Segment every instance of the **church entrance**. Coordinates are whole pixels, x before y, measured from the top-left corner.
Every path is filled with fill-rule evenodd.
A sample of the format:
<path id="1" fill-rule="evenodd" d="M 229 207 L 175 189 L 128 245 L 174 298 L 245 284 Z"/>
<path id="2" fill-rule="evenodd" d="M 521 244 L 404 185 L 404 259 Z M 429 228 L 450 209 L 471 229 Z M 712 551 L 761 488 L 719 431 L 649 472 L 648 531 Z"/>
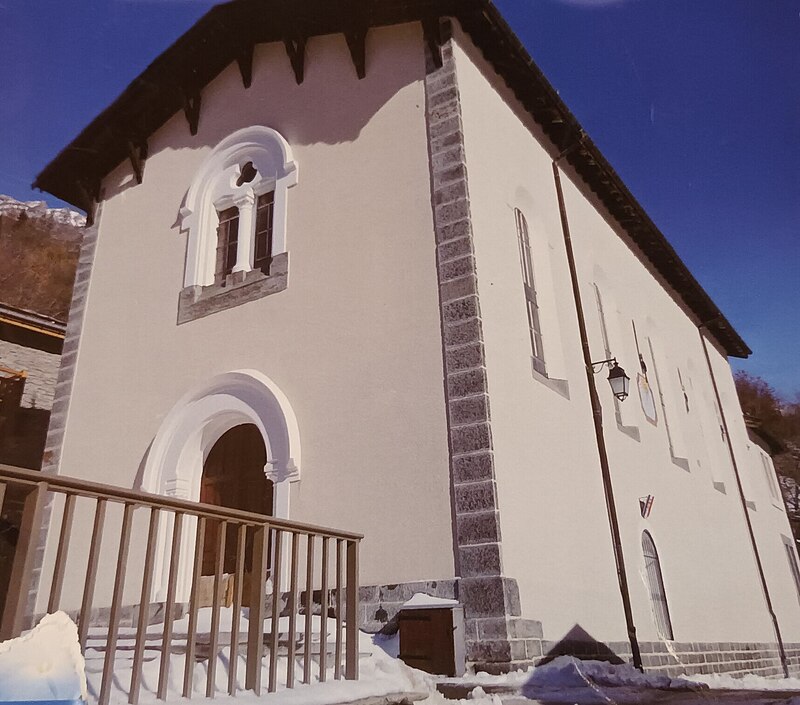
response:
<path id="1" fill-rule="evenodd" d="M 272 516 L 273 512 L 273 483 L 265 477 L 264 470 L 267 459 L 265 445 L 259 429 L 254 424 L 242 424 L 232 428 L 222 435 L 210 451 L 204 464 L 200 487 L 200 502 Z M 206 525 L 202 563 L 202 576 L 211 576 L 215 575 L 220 524 L 210 521 Z M 228 526 L 226 532 L 223 565 L 223 573 L 230 577 L 236 572 L 237 526 Z M 245 575 L 251 572 L 253 543 L 251 532 L 247 531 L 245 550 Z M 213 586 L 213 580 L 204 579 L 203 593 Z M 227 584 L 232 581 L 227 578 L 224 592 L 228 593 Z"/>

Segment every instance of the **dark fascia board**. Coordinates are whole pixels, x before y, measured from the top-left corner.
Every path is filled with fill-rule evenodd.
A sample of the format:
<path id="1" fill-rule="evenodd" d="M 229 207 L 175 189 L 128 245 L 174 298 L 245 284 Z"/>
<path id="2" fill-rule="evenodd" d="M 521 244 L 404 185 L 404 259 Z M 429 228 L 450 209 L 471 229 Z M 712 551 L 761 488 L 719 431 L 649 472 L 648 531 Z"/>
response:
<path id="1" fill-rule="evenodd" d="M 565 157 L 649 262 L 729 356 L 745 358 L 752 352 L 707 294 L 551 86 L 491 0 L 236 0 L 214 7 L 149 66 L 38 175 L 33 186 L 86 210 L 86 192 L 128 157 L 128 143 L 144 140 L 183 107 L 185 98 L 195 95 L 237 57 L 245 45 L 344 32 L 360 27 L 376 27 L 440 17 L 454 17 L 550 139 L 556 151 L 569 150 Z"/>
<path id="2" fill-rule="evenodd" d="M 66 323 L 57 319 L 40 314 L 36 312 L 7 305 L 0 303 L 0 318 L 6 323 L 26 327 L 55 336 L 63 338 L 65 335 Z"/>

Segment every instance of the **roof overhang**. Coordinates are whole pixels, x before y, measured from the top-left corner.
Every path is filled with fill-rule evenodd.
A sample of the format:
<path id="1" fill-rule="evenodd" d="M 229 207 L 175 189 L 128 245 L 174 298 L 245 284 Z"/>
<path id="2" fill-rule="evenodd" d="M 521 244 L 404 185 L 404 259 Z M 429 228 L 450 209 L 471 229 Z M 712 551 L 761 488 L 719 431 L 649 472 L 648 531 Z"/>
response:
<path id="1" fill-rule="evenodd" d="M 146 139 L 177 112 L 195 110 L 202 88 L 235 60 L 244 68 L 254 44 L 283 41 L 289 53 L 309 37 L 343 32 L 352 36 L 371 28 L 415 21 L 429 24 L 441 17 L 454 17 L 538 124 L 558 152 L 570 148 L 565 158 L 643 255 L 728 355 L 745 358 L 752 352 L 722 314 L 559 97 L 490 0 L 235 0 L 214 7 L 138 76 L 113 103 L 100 114 L 37 176 L 34 186 L 89 212 L 99 196 L 100 181 L 123 161 L 146 153 Z"/>

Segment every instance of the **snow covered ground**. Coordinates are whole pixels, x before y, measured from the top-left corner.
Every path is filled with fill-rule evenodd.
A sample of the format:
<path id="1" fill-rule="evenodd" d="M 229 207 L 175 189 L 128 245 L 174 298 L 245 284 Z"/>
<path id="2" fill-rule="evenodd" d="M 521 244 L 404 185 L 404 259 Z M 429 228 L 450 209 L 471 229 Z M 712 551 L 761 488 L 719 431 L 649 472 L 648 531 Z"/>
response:
<path id="1" fill-rule="evenodd" d="M 559 657 L 545 666 L 500 676 L 479 673 L 460 679 L 441 679 L 411 668 L 398 659 L 399 638 L 360 634 L 360 681 L 334 681 L 332 669 L 327 670 L 328 682 L 285 688 L 286 657 L 279 658 L 278 671 L 283 679 L 278 692 L 258 697 L 243 690 L 235 699 L 226 695 L 230 653 L 229 645 L 221 648 L 216 661 L 217 702 L 245 705 L 334 705 L 383 696 L 410 694 L 423 705 L 521 705 L 575 703 L 579 705 L 614 704 L 694 705 L 720 703 L 759 705 L 800 705 L 800 679 L 767 679 L 751 675 L 739 679 L 721 675 L 672 678 L 656 674 L 642 674 L 629 666 Z M 79 651 L 76 626 L 63 612 L 45 617 L 37 627 L 18 639 L 0 643 L 0 701 L 42 700 L 76 702 L 88 696 L 89 703 L 95 700 L 99 691 L 103 661 L 104 630 L 92 629 L 84 660 Z M 121 630 L 114 672 L 112 703 L 125 703 L 131 677 L 133 630 Z M 158 678 L 160 624 L 149 627 L 140 703 L 154 702 Z M 187 625 L 181 619 L 175 623 L 175 651 L 170 655 L 169 701 L 180 701 L 185 660 L 179 642 L 186 639 Z M 208 660 L 195 663 L 192 677 L 199 702 L 204 699 Z M 450 685 L 461 700 L 447 700 L 436 688 L 439 682 Z M 245 668 L 243 656 L 239 656 L 237 679 L 242 690 Z M 221 627 L 230 627 L 232 611 L 222 610 Z M 302 682 L 302 667 L 295 663 L 296 682 Z M 328 620 L 329 633 L 335 633 L 336 620 Z M 297 632 L 304 630 L 303 617 L 298 616 Z M 318 664 L 314 665 L 313 680 L 319 677 Z M 319 625 L 319 616 L 313 618 L 315 632 Z M 207 615 L 201 612 L 200 632 Z M 288 630 L 288 623 L 281 621 L 281 629 Z M 244 615 L 239 628 L 246 630 Z"/>

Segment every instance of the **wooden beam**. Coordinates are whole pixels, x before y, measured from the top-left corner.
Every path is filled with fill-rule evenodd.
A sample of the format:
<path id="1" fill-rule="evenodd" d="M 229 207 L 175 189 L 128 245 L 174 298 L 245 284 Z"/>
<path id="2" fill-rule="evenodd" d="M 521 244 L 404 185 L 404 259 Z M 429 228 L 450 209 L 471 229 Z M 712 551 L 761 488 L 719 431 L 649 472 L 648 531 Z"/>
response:
<path id="1" fill-rule="evenodd" d="M 251 43 L 247 43 L 238 54 L 236 59 L 240 72 L 244 88 L 246 89 L 250 87 L 252 83 L 253 67 L 253 61 L 254 45 Z"/>
<path id="2" fill-rule="evenodd" d="M 363 79 L 366 74 L 366 37 L 367 31 L 366 27 L 355 27 L 345 32 L 345 37 L 356 72 L 359 79 Z"/>
<path id="3" fill-rule="evenodd" d="M 95 223 L 96 208 L 97 204 L 100 199 L 100 186 L 99 179 L 90 176 L 76 180 L 76 185 L 81 201 L 80 205 L 86 212 L 86 228 L 91 226 Z"/>
<path id="4" fill-rule="evenodd" d="M 183 90 L 183 107 L 186 118 L 189 125 L 191 135 L 196 136 L 198 129 L 201 101 L 200 90 L 193 90 L 191 91 Z"/>
<path id="5" fill-rule="evenodd" d="M 306 38 L 293 38 L 285 37 L 283 41 L 288 56 L 298 85 L 302 83 L 304 79 L 304 70 Z"/>
<path id="6" fill-rule="evenodd" d="M 423 34 L 435 66 L 440 69 L 443 64 L 442 54 L 441 50 L 442 44 L 442 36 L 440 20 L 439 16 L 430 16 L 422 19 Z"/>
<path id="7" fill-rule="evenodd" d="M 132 139 L 127 140 L 127 147 L 130 161 L 138 184 L 142 184 L 145 162 L 148 155 L 148 145 L 146 140 Z"/>

